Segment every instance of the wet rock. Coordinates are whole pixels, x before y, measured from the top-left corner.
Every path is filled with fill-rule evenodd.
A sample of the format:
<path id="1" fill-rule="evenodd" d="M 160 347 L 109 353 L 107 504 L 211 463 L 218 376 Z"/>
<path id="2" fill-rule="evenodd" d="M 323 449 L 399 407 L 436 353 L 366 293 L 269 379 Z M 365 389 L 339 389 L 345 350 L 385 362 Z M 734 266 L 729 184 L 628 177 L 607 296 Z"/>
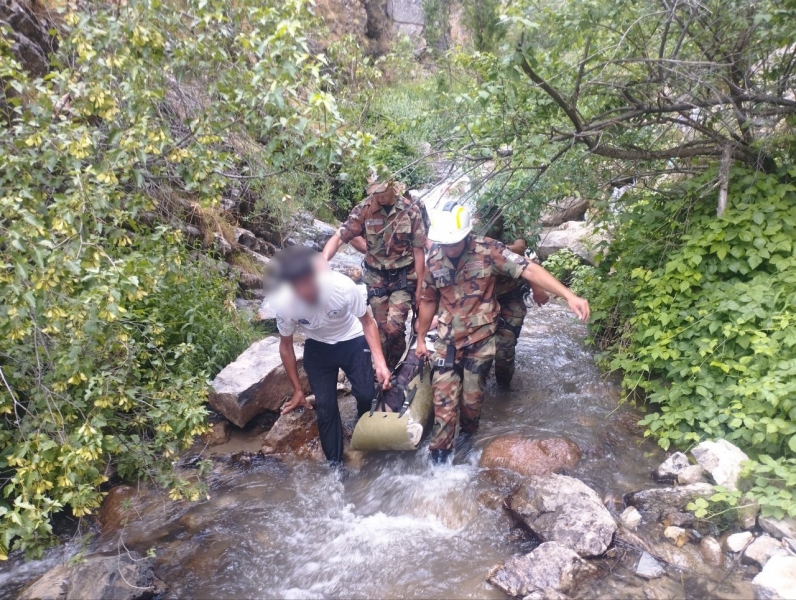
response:
<path id="1" fill-rule="evenodd" d="M 137 488 L 127 485 L 117 485 L 110 489 L 103 501 L 97 514 L 97 519 L 100 524 L 103 533 L 113 532 L 126 524 L 131 512 L 131 503 L 138 493 Z"/>
<path id="2" fill-rule="evenodd" d="M 562 438 L 556 438 L 540 440 L 534 440 L 519 436 L 506 436 L 495 439 L 489 443 L 483 452 L 480 461 L 481 466 L 487 468 L 505 468 L 526 476 L 543 475 L 560 471 L 577 465 L 581 456 L 578 446 L 569 440 Z"/>
<path id="3" fill-rule="evenodd" d="M 304 458 L 310 458 L 318 460 L 323 460 L 323 454 L 319 442 L 317 420 L 314 410 L 300 408 L 280 416 L 274 425 L 264 438 L 262 450 L 263 454 L 289 454 Z"/>
<path id="4" fill-rule="evenodd" d="M 278 411 L 284 401 L 292 395 L 292 387 L 279 356 L 279 340 L 275 338 L 266 338 L 254 343 L 233 362 L 225 367 L 211 383 L 209 399 L 211 406 L 239 427 L 243 427 L 255 416 L 267 410 Z M 306 394 L 310 392 L 306 375 L 302 367 L 303 349 L 294 345 L 299 368 L 300 378 Z"/>
<path id="5" fill-rule="evenodd" d="M 512 597 L 555 598 L 557 594 L 565 594 L 574 588 L 580 579 L 592 573 L 596 570 L 569 548 L 559 543 L 552 541 L 542 544 L 527 555 L 511 558 L 503 563 L 492 568 L 487 575 L 487 581 Z"/>
<path id="6" fill-rule="evenodd" d="M 202 440 L 209 446 L 214 446 L 226 443 L 230 439 L 231 431 L 231 424 L 225 420 L 211 424 L 210 431 L 202 435 Z"/>
<path id="7" fill-rule="evenodd" d="M 678 512 L 673 512 L 666 516 L 666 518 L 662 521 L 665 527 L 673 526 L 685 528 L 690 526 L 694 523 L 695 519 L 694 515 L 690 513 Z"/>
<path id="8" fill-rule="evenodd" d="M 731 534 L 724 540 L 723 549 L 726 551 L 736 553 L 742 552 L 752 540 L 754 536 L 751 532 L 741 532 L 739 533 Z"/>
<path id="9" fill-rule="evenodd" d="M 776 519 L 772 517 L 759 516 L 757 520 L 758 524 L 762 530 L 768 533 L 777 539 L 790 538 L 796 539 L 796 518 Z"/>
<path id="10" fill-rule="evenodd" d="M 774 556 L 789 556 L 791 553 L 783 542 L 767 535 L 761 535 L 752 542 L 746 549 L 743 556 L 744 562 L 751 564 L 756 564 L 763 568 L 767 562 Z"/>
<path id="11" fill-rule="evenodd" d="M 672 488 L 654 488 L 630 493 L 625 495 L 624 500 L 627 505 L 634 506 L 643 512 L 657 513 L 659 517 L 675 512 L 685 511 L 688 504 L 696 498 L 708 498 L 714 494 L 713 486 L 707 483 L 696 483 L 690 485 Z"/>
<path id="12" fill-rule="evenodd" d="M 556 228 L 546 229 L 542 233 L 540 241 L 536 248 L 536 252 L 541 260 L 546 260 L 549 256 L 562 249 L 568 249 L 584 261 L 594 264 L 602 242 L 606 242 L 609 238 L 602 232 L 598 232 L 594 225 L 585 222 L 569 221 Z"/>
<path id="13" fill-rule="evenodd" d="M 582 221 L 589 205 L 589 201 L 579 197 L 571 196 L 555 202 L 548 206 L 543 212 L 540 218 L 540 223 L 542 227 L 556 227 L 570 221 Z"/>
<path id="14" fill-rule="evenodd" d="M 702 466 L 698 465 L 690 465 L 682 470 L 677 476 L 677 482 L 681 485 L 689 485 L 694 483 L 705 482 L 706 480 L 706 473 Z"/>
<path id="15" fill-rule="evenodd" d="M 664 537 L 679 548 L 685 545 L 688 541 L 689 537 L 685 530 L 685 529 L 675 526 L 667 526 L 664 531 Z"/>
<path id="16" fill-rule="evenodd" d="M 655 579 L 665 575 L 665 569 L 656 559 L 646 552 L 643 551 L 636 566 L 635 574 L 646 579 Z"/>
<path id="17" fill-rule="evenodd" d="M 676 481 L 679 474 L 691 465 L 688 458 L 683 452 L 675 452 L 664 461 L 656 470 L 653 474 L 654 479 L 659 482 L 672 482 Z"/>
<path id="18" fill-rule="evenodd" d="M 714 567 L 722 567 L 724 560 L 724 554 L 718 541 L 713 536 L 706 536 L 700 541 L 699 546 L 700 553 L 704 559 L 706 563 Z"/>
<path id="19" fill-rule="evenodd" d="M 713 572 L 713 568 L 706 565 L 697 546 L 693 544 L 687 544 L 680 548 L 661 537 L 657 539 L 651 538 L 643 538 L 621 526 L 615 534 L 615 540 L 618 546 L 639 551 L 645 551 L 658 560 L 674 567 L 710 576 Z"/>
<path id="20" fill-rule="evenodd" d="M 793 598 L 796 587 L 796 556 L 775 556 L 769 560 L 761 572 L 753 579 L 752 584 L 755 593 L 755 597 L 759 600 L 768 600 Z"/>
<path id="21" fill-rule="evenodd" d="M 602 504 L 598 495 L 594 491 L 579 480 L 567 476 L 551 474 L 543 477 L 530 477 L 509 500 L 510 510 L 538 537 L 544 541 L 557 541 L 585 557 L 602 555 L 610 544 L 617 525 L 609 512 Z"/>
<path id="22" fill-rule="evenodd" d="M 760 508 L 759 504 L 754 500 L 745 495 L 740 501 L 737 512 L 739 525 L 744 529 L 747 530 L 753 529 L 757 524 L 757 518 Z"/>
<path id="23" fill-rule="evenodd" d="M 645 597 L 650 600 L 681 600 L 687 597 L 683 585 L 667 577 L 657 579 L 650 582 L 642 589 Z"/>
<path id="24" fill-rule="evenodd" d="M 692 449 L 691 453 L 697 461 L 711 476 L 717 485 L 723 486 L 729 490 L 737 490 L 743 462 L 749 460 L 748 456 L 736 446 L 725 440 L 721 439 L 715 441 L 704 441 Z"/>
<path id="25" fill-rule="evenodd" d="M 633 530 L 640 524 L 642 519 L 641 515 L 635 507 L 627 507 L 620 515 L 620 519 L 623 525 L 629 529 Z"/>
<path id="26" fill-rule="evenodd" d="M 96 555 L 87 557 L 80 563 L 70 568 L 61 565 L 50 571 L 20 595 L 19 600 L 33 600 L 39 598 L 54 598 L 66 600 L 80 600 L 88 598 L 106 598 L 116 600 L 148 600 L 166 592 L 166 587 L 152 572 L 152 559 L 143 558 L 136 552 L 125 552 L 117 555 L 101 556 Z"/>

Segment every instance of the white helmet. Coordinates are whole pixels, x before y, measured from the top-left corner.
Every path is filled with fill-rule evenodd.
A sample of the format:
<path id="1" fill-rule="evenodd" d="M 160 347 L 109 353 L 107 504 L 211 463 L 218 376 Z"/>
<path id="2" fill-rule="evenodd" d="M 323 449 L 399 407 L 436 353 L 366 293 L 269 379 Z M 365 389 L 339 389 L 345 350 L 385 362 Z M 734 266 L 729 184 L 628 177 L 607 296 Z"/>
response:
<path id="1" fill-rule="evenodd" d="M 428 239 L 438 244 L 447 245 L 455 244 L 466 238 L 473 228 L 471 215 L 469 210 L 456 202 L 452 201 L 447 203 L 444 207 L 433 214 L 428 234 Z"/>

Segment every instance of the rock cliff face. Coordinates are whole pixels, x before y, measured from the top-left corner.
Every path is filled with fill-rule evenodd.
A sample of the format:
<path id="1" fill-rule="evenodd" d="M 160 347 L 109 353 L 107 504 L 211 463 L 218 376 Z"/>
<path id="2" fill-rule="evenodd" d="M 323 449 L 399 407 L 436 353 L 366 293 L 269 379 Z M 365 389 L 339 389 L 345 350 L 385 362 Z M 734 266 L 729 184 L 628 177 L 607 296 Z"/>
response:
<path id="1" fill-rule="evenodd" d="M 49 35 L 53 26 L 47 14 L 47 10 L 38 0 L 0 0 L 0 26 L 5 30 L 3 34 L 11 43 L 11 49 L 13 53 L 25 69 L 35 76 L 44 76 L 49 69 L 49 55 L 55 48 L 56 41 L 54 36 Z"/>

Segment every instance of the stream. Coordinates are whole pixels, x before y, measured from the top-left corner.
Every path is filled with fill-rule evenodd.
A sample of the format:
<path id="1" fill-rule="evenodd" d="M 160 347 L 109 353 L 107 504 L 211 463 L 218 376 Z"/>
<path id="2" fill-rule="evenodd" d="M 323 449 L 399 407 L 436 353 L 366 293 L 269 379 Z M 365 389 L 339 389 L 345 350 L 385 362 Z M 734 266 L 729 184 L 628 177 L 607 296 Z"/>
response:
<path id="1" fill-rule="evenodd" d="M 93 552 L 115 552 L 127 549 L 156 554 L 155 572 L 169 587 L 168 598 L 274 597 L 291 598 L 453 598 L 506 598 L 483 580 L 488 570 L 497 563 L 537 545 L 527 534 L 515 529 L 504 510 L 479 501 L 491 486 L 477 462 L 481 451 L 492 438 L 512 433 L 537 438 L 564 436 L 579 444 L 584 458 L 570 473 L 596 490 L 613 511 L 621 506 L 621 494 L 651 486 L 650 473 L 665 457 L 652 442 L 644 441 L 636 425 L 640 415 L 621 403 L 618 382 L 601 374 L 583 341 L 586 331 L 562 304 L 530 309 L 517 351 L 517 371 L 510 390 L 499 390 L 493 381 L 488 385 L 480 430 L 469 447 L 460 448 L 452 466 L 431 467 L 425 447 L 416 453 L 368 454 L 361 465 L 342 476 L 319 463 L 257 458 L 244 470 L 219 463 L 209 478 L 210 499 L 195 503 L 174 503 L 155 493 L 146 494 L 130 508 L 132 516 L 125 529 L 94 538 L 87 549 Z M 10 562 L 0 570 L 0 597 L 14 597 L 22 582 L 36 575 L 34 565 L 63 559 L 63 547 L 46 560 L 29 563 Z M 587 584 L 580 597 L 640 593 L 639 581 L 612 578 L 605 572 Z"/>

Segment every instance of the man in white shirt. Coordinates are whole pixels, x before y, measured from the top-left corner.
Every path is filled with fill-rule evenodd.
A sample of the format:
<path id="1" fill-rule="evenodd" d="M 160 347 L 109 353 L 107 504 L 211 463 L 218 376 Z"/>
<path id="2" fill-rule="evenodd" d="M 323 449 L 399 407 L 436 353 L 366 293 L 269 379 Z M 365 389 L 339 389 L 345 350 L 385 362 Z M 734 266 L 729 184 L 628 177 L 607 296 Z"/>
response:
<path id="1" fill-rule="evenodd" d="M 283 283 L 267 299 L 277 315 L 277 325 L 280 335 L 280 355 L 294 391 L 292 398 L 283 406 L 282 413 L 287 413 L 300 406 L 311 409 L 302 391 L 293 344 L 294 333 L 300 329 L 305 335 L 304 366 L 316 403 L 315 407 L 322 447 L 327 459 L 334 464 L 341 464 L 343 456 L 343 439 L 342 424 L 337 401 L 337 384 L 339 369 L 343 370 L 350 382 L 360 416 L 368 410 L 375 393 L 375 379 L 385 388 L 389 388 L 390 373 L 384 358 L 377 326 L 367 309 L 366 290 L 341 274 L 319 268 L 320 254 L 308 247 L 294 246 L 279 252 L 274 258 L 275 275 Z"/>

